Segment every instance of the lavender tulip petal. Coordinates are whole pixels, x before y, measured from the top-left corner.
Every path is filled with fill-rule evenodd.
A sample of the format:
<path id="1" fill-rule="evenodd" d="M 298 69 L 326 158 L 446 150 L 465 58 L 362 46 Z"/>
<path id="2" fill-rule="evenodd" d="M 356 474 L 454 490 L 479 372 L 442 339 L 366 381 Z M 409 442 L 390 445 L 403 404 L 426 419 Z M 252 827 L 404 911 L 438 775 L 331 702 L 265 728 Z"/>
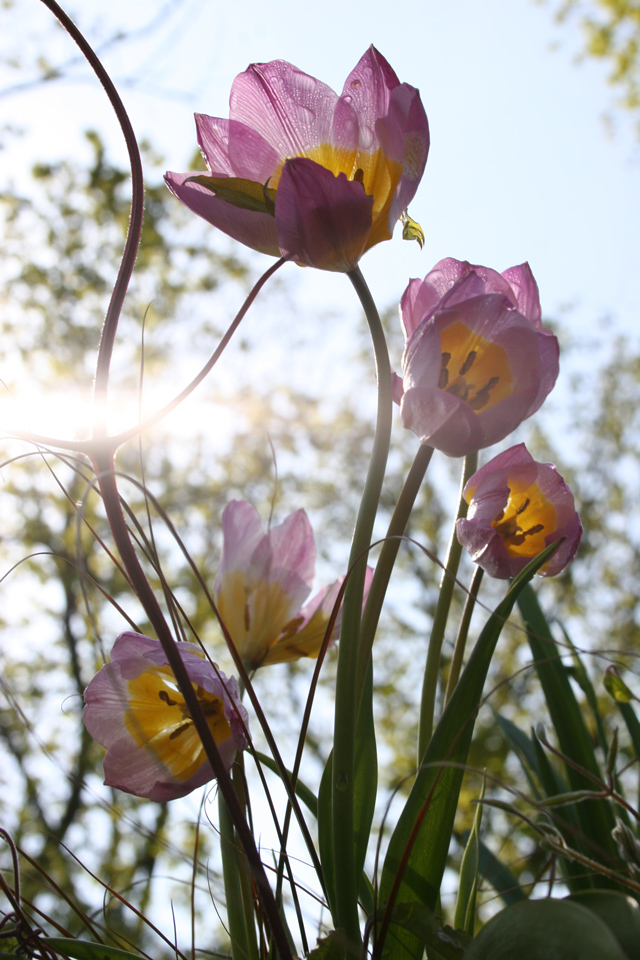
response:
<path id="1" fill-rule="evenodd" d="M 215 176 L 231 176 L 249 179 L 262 184 L 267 181 L 278 162 L 278 152 L 256 131 L 239 122 L 215 118 L 200 114 L 195 115 L 198 142 L 209 171 Z"/>
<path id="2" fill-rule="evenodd" d="M 362 184 L 350 180 L 342 173 L 335 177 L 330 171 L 308 159 L 287 160 L 280 181 L 276 211 L 276 222 L 283 254 L 292 255 L 297 261 L 326 270 L 347 272 L 355 268 L 365 249 L 370 232 L 373 198 L 366 195 Z"/>
<path id="3" fill-rule="evenodd" d="M 482 448 L 485 437 L 478 419 L 463 402 L 439 389 L 431 387 L 408 388 L 402 399 L 401 412 L 404 425 L 415 433 L 421 443 L 429 445 L 452 457 L 465 456 L 470 449 L 476 450 Z"/>
<path id="4" fill-rule="evenodd" d="M 223 516 L 223 548 L 220 568 L 214 584 L 214 595 L 219 613 L 234 645 L 249 668 L 254 669 L 267 664 L 293 661 L 303 656 L 314 657 L 318 655 L 340 582 L 323 589 L 306 606 L 301 607 L 309 595 L 314 577 L 316 550 L 312 531 L 305 512 L 301 509 L 290 515 L 280 524 L 263 533 L 258 515 L 250 504 L 234 501 L 226 507 Z"/>
<path id="5" fill-rule="evenodd" d="M 377 122 L 376 131 L 383 153 L 402 165 L 402 173 L 388 212 L 388 229 L 391 234 L 394 225 L 413 199 L 425 169 L 430 143 L 428 121 L 418 91 L 405 83 L 393 90 L 389 106 L 389 114 Z"/>
<path id="6" fill-rule="evenodd" d="M 541 309 L 538 286 L 528 263 L 525 263 L 512 267 L 502 273 L 502 275 L 512 288 L 516 297 L 518 309 L 538 330 L 541 326 Z"/>
<path id="7" fill-rule="evenodd" d="M 257 579 L 276 579 L 290 599 L 292 607 L 297 609 L 310 592 L 314 577 L 316 557 L 316 549 L 312 530 L 307 516 L 304 510 L 299 510 L 285 518 L 282 524 L 272 527 L 257 545 L 249 565 L 252 575 Z"/>
<path id="8" fill-rule="evenodd" d="M 263 213 L 245 210 L 221 200 L 200 184 L 183 182 L 196 173 L 178 174 L 166 173 L 165 182 L 172 193 L 196 214 L 220 229 L 229 236 L 259 252 L 275 256 L 280 256 L 277 231 L 273 217 Z"/>
<path id="9" fill-rule="evenodd" d="M 254 552 L 264 536 L 260 519 L 258 513 L 252 505 L 244 501 L 231 501 L 225 508 L 222 517 L 222 530 L 224 542 L 224 547 L 216 582 L 224 575 L 229 572 L 247 567 Z"/>
<path id="10" fill-rule="evenodd" d="M 372 45 L 365 53 L 345 81 L 342 93 L 343 98 L 349 98 L 354 107 L 359 118 L 360 134 L 360 148 L 364 151 L 373 151 L 377 148 L 376 123 L 379 118 L 387 115 L 392 92 L 400 83 L 394 71 L 385 59 Z"/>
<path id="11" fill-rule="evenodd" d="M 112 659 L 93 679 L 85 691 L 84 722 L 90 734 L 108 750 L 104 760 L 105 784 L 142 797 L 161 802 L 183 796 L 213 778 L 213 772 L 159 641 L 128 631 L 118 637 L 112 651 Z M 177 647 L 191 681 L 204 708 L 208 723 L 225 767 L 230 768 L 237 751 L 246 748 L 247 713 L 241 703 L 236 681 L 225 677 L 206 659 L 196 645 L 179 643 Z"/>
<path id="12" fill-rule="evenodd" d="M 222 185 L 187 182 L 191 175 L 169 173 L 164 177 L 170 190 L 196 214 L 251 248 L 273 255 L 286 255 L 298 263 L 339 272 L 350 272 L 368 248 L 391 237 L 395 223 L 416 191 L 425 166 L 429 145 L 428 123 L 417 90 L 400 82 L 382 55 L 371 46 L 348 77 L 340 97 L 326 85 L 282 60 L 252 65 L 233 82 L 230 98 L 230 120 L 197 115 L 198 138 L 212 179 L 219 180 L 232 177 L 246 182 L 238 193 L 236 184 L 226 193 Z"/>
<path id="13" fill-rule="evenodd" d="M 487 268 L 448 258 L 439 262 L 423 281 L 411 280 L 401 300 L 401 317 L 407 343 L 402 363 L 402 390 L 395 384 L 394 397 L 400 398 L 403 423 L 424 442 L 452 456 L 463 456 L 498 442 L 538 409 L 554 385 L 559 372 L 557 340 L 549 330 L 536 326 L 518 310 L 518 295 L 505 276 Z M 528 303 L 532 310 L 534 281 L 527 266 L 506 271 L 529 298 Z"/>
<path id="14" fill-rule="evenodd" d="M 467 518 L 459 520 L 456 528 L 459 541 L 468 551 L 472 560 L 481 566 L 490 576 L 502 579 L 517 576 L 532 559 L 557 540 L 563 541 L 551 558 L 539 571 L 540 576 L 552 576 L 562 571 L 576 554 L 582 534 L 582 526 L 570 491 L 554 465 L 535 461 L 521 443 L 492 459 L 471 477 L 465 487 L 464 495 L 469 505 Z"/>
<path id="15" fill-rule="evenodd" d="M 230 118 L 241 122 L 257 131 L 278 153 L 281 158 L 302 155 L 311 148 L 328 141 L 331 134 L 333 116 L 338 98 L 337 94 L 325 84 L 284 61 L 274 61 L 263 64 L 253 64 L 234 80 L 230 97 Z"/>

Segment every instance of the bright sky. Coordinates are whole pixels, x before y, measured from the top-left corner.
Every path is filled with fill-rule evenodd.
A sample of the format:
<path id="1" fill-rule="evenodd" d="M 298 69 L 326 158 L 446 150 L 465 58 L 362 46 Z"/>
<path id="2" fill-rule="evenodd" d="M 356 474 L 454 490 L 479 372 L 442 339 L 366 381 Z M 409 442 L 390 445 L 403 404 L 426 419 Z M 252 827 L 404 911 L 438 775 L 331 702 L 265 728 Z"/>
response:
<path id="1" fill-rule="evenodd" d="M 167 168 L 182 171 L 196 146 L 192 112 L 227 116 L 230 82 L 251 62 L 284 57 L 340 91 L 345 78 L 371 41 L 383 52 L 401 78 L 420 88 L 431 126 L 432 144 L 425 176 L 410 211 L 427 232 L 425 250 L 397 238 L 368 252 L 361 267 L 381 308 L 398 300 L 410 276 L 423 276 L 441 257 L 454 256 L 501 270 L 528 258 L 538 280 L 545 315 L 562 318 L 572 340 L 581 340 L 597 331 L 604 316 L 612 319 L 616 328 L 636 333 L 640 310 L 638 150 L 630 117 L 618 113 L 615 137 L 608 135 L 603 116 L 614 100 L 602 63 L 574 63 L 580 42 L 575 28 L 556 26 L 550 7 L 527 0 L 398 0 L 394 5 L 375 0 L 365 5 L 328 0 L 321 4 L 287 0 L 266 6 L 256 0 L 243 0 L 241 8 L 211 0 L 171 0 L 164 7 L 157 32 L 104 54 L 104 62 L 118 85 L 138 135 L 147 138 L 165 155 Z M 119 129 L 101 90 L 82 64 L 70 71 L 75 82 L 61 81 L 0 98 L 0 124 L 17 123 L 29 132 L 19 140 L 5 138 L 4 173 L 21 178 L 33 161 L 88 151 L 81 132 L 91 126 L 103 132 L 117 158 L 126 161 Z M 38 53 L 57 64 L 76 50 L 62 32 L 52 44 L 51 14 L 36 0 L 21 0 L 4 17 L 3 37 L 32 60 Z M 95 38 L 145 25 L 158 11 L 158 0 L 112 0 L 108 5 L 76 0 L 71 11 L 82 28 Z M 297 294 L 306 321 L 326 305 L 349 313 L 359 309 L 342 276 L 296 270 Z M 256 275 L 267 263 L 257 258 Z"/>
<path id="2" fill-rule="evenodd" d="M 528 0 L 398 0 L 393 4 L 372 0 L 366 5 L 330 0 L 320 3 L 280 0 L 276 5 L 246 0 L 239 6 L 204 0 L 184 0 L 183 4 L 169 3 L 161 29 L 149 39 L 119 48 L 104 60 L 117 82 L 136 75 L 144 81 L 136 88 L 120 87 L 137 131 L 162 149 L 170 169 L 182 170 L 194 146 L 193 110 L 226 117 L 230 82 L 249 62 L 285 58 L 340 90 L 348 72 L 371 41 L 383 52 L 401 78 L 420 88 L 431 124 L 432 147 L 425 178 L 410 211 L 427 231 L 426 250 L 396 240 L 369 253 L 361 266 L 382 302 L 398 298 L 409 276 L 422 275 L 441 257 L 451 255 L 502 269 L 528 258 L 538 279 L 546 313 L 557 314 L 564 304 L 576 305 L 568 321 L 582 331 L 606 313 L 632 331 L 640 309 L 638 156 L 629 119 L 621 115 L 616 138 L 608 138 L 602 116 L 614 99 L 601 64 L 572 62 L 579 45 L 575 30 L 555 26 L 551 9 Z M 104 97 L 93 83 L 57 83 L 0 101 L 0 120 L 17 120 L 34 133 L 12 157 L 3 156 L 7 168 L 37 151 L 40 160 L 50 151 L 67 154 L 89 123 L 118 134 Z M 93 0 L 75 0 L 71 11 L 85 30 L 102 23 L 104 35 L 144 23 L 159 9 L 157 0 L 95 4 Z M 52 16 L 37 0 L 20 0 L 13 12 L 3 14 L 18 52 Z M 54 61 L 71 46 L 62 41 L 56 53 L 50 48 L 40 51 Z M 308 280 L 313 287 L 328 280 L 317 275 Z"/>

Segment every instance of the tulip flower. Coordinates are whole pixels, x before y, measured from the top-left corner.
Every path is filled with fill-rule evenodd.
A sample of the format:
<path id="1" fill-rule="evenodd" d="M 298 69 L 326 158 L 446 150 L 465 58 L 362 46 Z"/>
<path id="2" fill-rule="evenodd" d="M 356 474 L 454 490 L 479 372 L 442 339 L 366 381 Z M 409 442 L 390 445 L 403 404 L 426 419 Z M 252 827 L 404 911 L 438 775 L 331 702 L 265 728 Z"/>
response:
<path id="1" fill-rule="evenodd" d="M 196 114 L 197 137 L 209 174 L 167 173 L 165 179 L 170 190 L 194 212 L 235 239 L 256 250 L 277 256 L 287 256 L 299 263 L 335 271 L 352 271 L 365 251 L 391 236 L 395 225 L 414 196 L 425 167 L 429 144 L 428 122 L 417 90 L 400 82 L 391 67 L 374 47 L 369 48 L 346 80 L 342 95 L 283 60 L 252 65 L 235 79 L 231 91 L 229 121 Z"/>
<path id="2" fill-rule="evenodd" d="M 402 379 L 394 375 L 394 399 L 400 404 L 403 423 L 424 442 L 452 457 L 467 455 L 500 441 L 539 408 L 557 380 L 559 348 L 556 337 L 542 325 L 537 286 L 527 263 L 501 273 L 449 258 L 440 262 L 422 281 L 412 279 L 401 300 L 401 315 L 406 341 L 402 365 Z"/>
<path id="3" fill-rule="evenodd" d="M 502 579 L 514 577 L 549 545 L 561 539 L 562 543 L 538 573 L 543 576 L 552 576 L 560 573 L 576 554 L 582 534 L 582 526 L 575 508 L 573 495 L 554 465 L 535 461 L 522 443 L 498 455 L 472 475 L 464 489 L 464 496 L 469 506 L 467 518 L 457 520 L 457 535 L 460 542 L 468 551 L 472 559 L 491 576 Z"/>
<path id="4" fill-rule="evenodd" d="M 213 778 L 213 772 L 160 642 L 135 632 L 125 632 L 118 637 L 112 650 L 111 659 L 92 680 L 85 691 L 84 723 L 92 737 L 107 748 L 104 764 L 105 784 L 138 796 L 161 802 L 184 796 Z M 177 646 L 225 766 L 229 769 L 237 752 L 247 746 L 246 732 L 249 717 L 240 701 L 236 680 L 227 678 L 206 659 L 198 646 L 181 641 Z"/>
<path id="5" fill-rule="evenodd" d="M 343 578 L 324 588 L 305 606 L 301 606 L 310 593 L 315 573 L 316 548 L 310 523 L 304 510 L 298 510 L 264 534 L 257 511 L 246 501 L 231 501 L 224 510 L 222 518 L 223 547 L 220 567 L 214 585 L 214 596 L 219 613 L 231 640 L 250 670 L 264 665 L 293 661 L 303 657 L 318 657 Z M 340 612 L 331 635 L 331 641 L 339 635 Z M 373 572 L 367 567 L 366 592 Z"/>

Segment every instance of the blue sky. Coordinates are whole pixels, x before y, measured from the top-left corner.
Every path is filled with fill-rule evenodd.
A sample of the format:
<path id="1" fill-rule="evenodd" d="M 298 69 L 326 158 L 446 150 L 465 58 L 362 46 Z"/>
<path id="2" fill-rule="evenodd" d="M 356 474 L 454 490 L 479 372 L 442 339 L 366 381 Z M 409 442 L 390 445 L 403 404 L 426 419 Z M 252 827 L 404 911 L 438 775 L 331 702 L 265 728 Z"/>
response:
<path id="1" fill-rule="evenodd" d="M 246 0 L 240 8 L 204 0 L 190 0 L 169 8 L 158 33 L 108 54 L 104 60 L 117 81 L 138 132 L 158 145 L 171 169 L 181 170 L 195 145 L 192 111 L 226 116 L 230 82 L 250 62 L 282 57 L 340 89 L 348 72 L 371 41 L 383 52 L 401 78 L 419 87 L 431 122 L 432 147 L 425 177 L 410 212 L 424 227 L 428 238 L 424 251 L 398 240 L 370 252 L 362 266 L 382 302 L 399 297 L 409 276 L 422 275 L 441 257 L 450 255 L 502 269 L 528 258 L 538 279 L 546 313 L 556 316 L 568 303 L 574 307 L 565 320 L 577 330 L 591 329 L 607 313 L 623 328 L 634 330 L 640 306 L 638 152 L 627 117 L 620 117 L 615 139 L 608 137 L 602 116 L 614 99 L 601 64 L 590 62 L 577 66 L 572 62 L 580 44 L 575 29 L 554 25 L 551 8 L 525 0 L 466 0 L 349 4 L 333 0 L 320 4 L 282 0 L 273 6 Z M 3 159 L 7 171 L 30 156 L 81 149 L 80 133 L 90 123 L 104 130 L 121 153 L 116 124 L 100 91 L 91 81 L 55 84 L 0 100 L 0 121 L 17 120 L 32 132 Z M 158 6 L 151 0 L 131 4 L 115 0 L 98 14 L 93 0 L 77 0 L 70 9 L 82 27 L 107 33 L 145 23 Z M 39 29 L 45 30 L 51 14 L 35 0 L 29 0 L 5 15 L 17 48 L 37 49 Z M 52 59 L 71 48 L 62 38 L 42 51 Z M 125 85 L 132 74 L 143 78 L 136 88 Z M 326 295 L 330 297 L 336 278 L 330 278 Z M 88 77 L 83 67 L 72 75 Z M 309 278 L 314 289 L 322 277 Z"/>
<path id="2" fill-rule="evenodd" d="M 372 41 L 390 61 L 400 78 L 420 88 L 431 126 L 432 146 L 424 178 L 410 211 L 427 233 L 425 249 L 398 239 L 376 246 L 363 260 L 362 269 L 381 308 L 398 302 L 409 277 L 422 276 L 442 257 L 453 256 L 499 269 L 528 259 L 539 283 L 545 316 L 562 319 L 565 343 L 600 345 L 565 364 L 586 364 L 603 355 L 612 329 L 637 335 L 640 306 L 639 236 L 640 210 L 640 154 L 630 116 L 616 113 L 612 138 L 603 119 L 614 98 L 602 63 L 574 63 L 581 42 L 575 27 L 555 25 L 550 7 L 527 0 L 465 0 L 354 4 L 330 0 L 322 4 L 283 0 L 271 6 L 246 0 L 240 9 L 208 0 L 175 0 L 162 6 L 158 30 L 104 53 L 104 62 L 118 85 L 138 135 L 149 139 L 165 157 L 167 169 L 184 170 L 195 147 L 193 111 L 227 116 L 230 82 L 251 62 L 283 57 L 340 90 L 346 76 Z M 4 138 L 8 147 L 0 155 L 5 174 L 21 180 L 33 161 L 89 152 L 81 132 L 90 126 L 102 131 L 113 154 L 126 163 L 124 146 L 106 98 L 82 62 L 70 70 L 68 79 L 0 98 L 0 124 L 17 123 L 27 132 L 20 138 Z M 36 0 L 24 0 L 4 14 L 4 44 L 31 57 L 43 54 L 55 64 L 73 55 L 75 49 L 61 31 L 51 30 L 51 14 Z M 343 277 L 288 267 L 299 315 L 308 320 L 326 310 L 354 315 L 359 308 Z M 113 0 L 107 5 L 77 0 L 69 10 L 92 39 L 141 26 L 158 12 L 157 0 Z M 565 377 L 553 399 L 560 402 L 569 380 Z M 287 357 L 274 357 L 273 368 L 285 368 Z M 16 79 L 3 71 L 0 90 Z M 265 268 L 265 258 L 255 257 L 256 275 Z"/>

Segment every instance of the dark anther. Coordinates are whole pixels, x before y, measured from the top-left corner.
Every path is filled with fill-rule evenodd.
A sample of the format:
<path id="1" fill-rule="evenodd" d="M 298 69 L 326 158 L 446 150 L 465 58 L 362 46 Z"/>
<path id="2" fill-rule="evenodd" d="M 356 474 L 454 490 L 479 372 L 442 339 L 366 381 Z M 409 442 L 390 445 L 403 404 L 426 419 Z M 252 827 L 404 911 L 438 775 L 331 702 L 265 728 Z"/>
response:
<path id="1" fill-rule="evenodd" d="M 161 690 L 158 694 L 159 698 L 163 701 L 169 706 L 173 706 L 177 705 L 177 701 L 170 700 L 169 694 L 165 690 Z"/>
<path id="2" fill-rule="evenodd" d="M 492 377 L 488 382 L 476 395 L 473 399 L 469 401 L 469 405 L 472 410 L 479 410 L 486 406 L 490 399 L 490 391 L 496 386 L 499 381 L 500 377 Z"/>
<path id="3" fill-rule="evenodd" d="M 177 728 L 170 734 L 169 739 L 172 740 L 176 739 L 179 736 L 189 727 L 192 721 L 188 720 L 179 727 Z"/>
<path id="4" fill-rule="evenodd" d="M 464 376 L 470 369 L 476 359 L 477 353 L 474 349 L 468 354 L 466 359 L 459 371 L 459 376 Z"/>

